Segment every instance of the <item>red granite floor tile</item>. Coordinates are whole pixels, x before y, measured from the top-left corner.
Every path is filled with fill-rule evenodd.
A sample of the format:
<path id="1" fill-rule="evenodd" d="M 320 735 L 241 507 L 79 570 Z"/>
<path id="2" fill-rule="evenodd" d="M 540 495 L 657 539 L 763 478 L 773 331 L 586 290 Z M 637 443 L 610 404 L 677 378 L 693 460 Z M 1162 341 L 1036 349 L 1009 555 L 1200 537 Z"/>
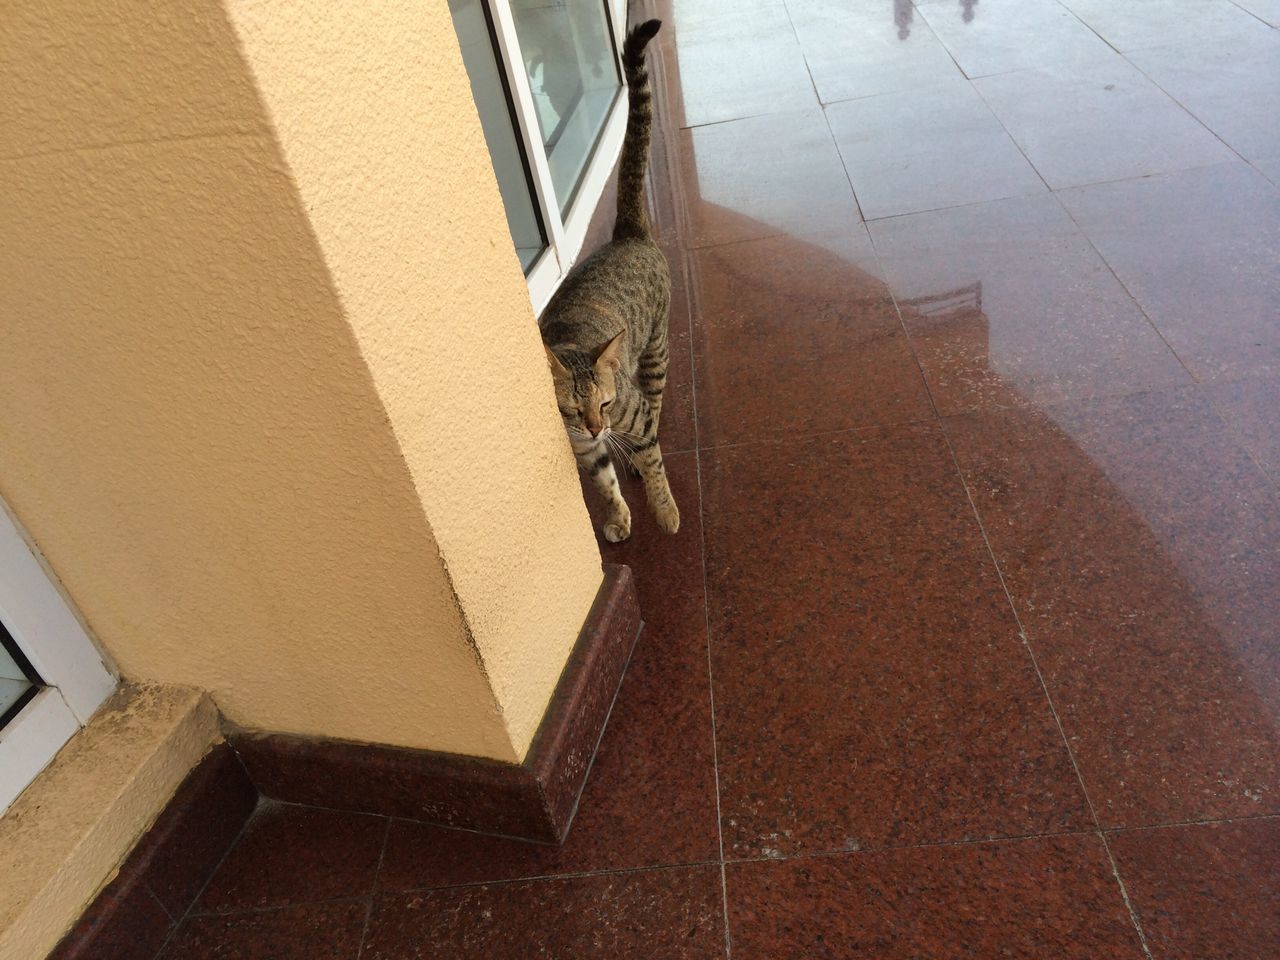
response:
<path id="1" fill-rule="evenodd" d="M 946 426 L 1103 825 L 1126 826 L 1256 815 L 1280 810 L 1280 741 L 1275 730 L 1280 681 L 1280 497 L 1203 398 L 1186 389 L 1053 408 L 1046 412 L 992 412 L 948 420 Z"/>
<path id="2" fill-rule="evenodd" d="M 1109 843 L 1156 960 L 1202 960 L 1209 957 L 1236 960 L 1273 960 L 1280 944 L 1280 819 L 1260 819 L 1225 823 L 1197 824 L 1155 829 L 1125 831 L 1112 835 Z"/>
<path id="3" fill-rule="evenodd" d="M 1143 952 L 1099 838 L 1090 834 L 994 843 L 951 845 L 796 860 L 730 864 L 727 869 L 728 909 L 734 960 L 815 960 L 819 958 L 887 960 L 991 960 L 1141 960 Z"/>
<path id="4" fill-rule="evenodd" d="M 833 240 L 821 246 L 785 236 L 698 250 L 693 260 L 696 304 L 695 365 L 700 442 L 703 447 L 916 420 L 932 416 L 931 402 L 885 284 L 860 263 L 859 244 Z"/>
<path id="5" fill-rule="evenodd" d="M 157 960 L 312 960 L 359 960 L 361 939 L 369 911 L 367 899 L 298 905 L 277 909 L 245 913 L 191 916 L 183 924 Z"/>
<path id="6" fill-rule="evenodd" d="M 277 803 L 265 803 L 258 809 L 240 839 L 217 870 L 194 908 L 196 912 L 229 912 L 368 895 L 372 889 L 389 822 L 384 818 Z"/>
<path id="7" fill-rule="evenodd" d="M 719 867 L 705 866 L 583 876 L 385 896 L 376 901 L 362 956 L 367 960 L 403 960 L 428 956 L 464 960 L 525 960 L 532 957 L 596 960 L 639 958 L 646 960 L 709 960 L 725 956 Z"/>
<path id="8" fill-rule="evenodd" d="M 1003 593 L 941 432 L 931 424 L 803 442 L 733 447 L 703 455 L 709 601 L 724 847 L 729 858 L 1066 831 L 1091 825 L 1074 772 Z"/>

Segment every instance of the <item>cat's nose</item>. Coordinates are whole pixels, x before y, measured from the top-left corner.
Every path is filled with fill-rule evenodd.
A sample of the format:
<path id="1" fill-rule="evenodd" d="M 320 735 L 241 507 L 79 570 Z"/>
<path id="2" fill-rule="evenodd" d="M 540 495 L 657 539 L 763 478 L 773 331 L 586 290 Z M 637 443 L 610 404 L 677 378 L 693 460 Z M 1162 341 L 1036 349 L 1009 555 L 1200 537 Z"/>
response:
<path id="1" fill-rule="evenodd" d="M 588 430 L 592 437 L 598 437 L 603 430 L 603 425 L 595 425 L 597 426 L 588 425 Z"/>

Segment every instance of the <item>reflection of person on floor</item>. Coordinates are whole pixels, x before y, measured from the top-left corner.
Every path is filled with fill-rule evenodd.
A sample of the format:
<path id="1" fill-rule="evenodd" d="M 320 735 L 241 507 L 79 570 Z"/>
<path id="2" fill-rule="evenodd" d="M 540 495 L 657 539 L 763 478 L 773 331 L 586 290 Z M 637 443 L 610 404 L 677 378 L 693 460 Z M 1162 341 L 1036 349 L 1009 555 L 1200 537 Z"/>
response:
<path id="1" fill-rule="evenodd" d="M 909 36 L 914 14 L 914 6 L 912 0 L 894 0 L 894 21 L 898 29 L 898 37 L 904 41 Z"/>
<path id="2" fill-rule="evenodd" d="M 975 15 L 974 8 L 979 0 L 959 0 L 963 11 L 962 17 L 964 22 L 972 22 Z"/>

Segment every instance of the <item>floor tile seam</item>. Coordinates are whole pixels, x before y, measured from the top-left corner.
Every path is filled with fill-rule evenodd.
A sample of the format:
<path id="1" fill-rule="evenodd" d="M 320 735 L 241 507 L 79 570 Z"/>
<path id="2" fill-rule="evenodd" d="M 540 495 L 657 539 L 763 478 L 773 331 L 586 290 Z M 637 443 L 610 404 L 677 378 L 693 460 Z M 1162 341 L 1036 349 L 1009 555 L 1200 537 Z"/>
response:
<path id="1" fill-rule="evenodd" d="M 724 863 L 724 837 L 718 747 L 718 728 L 712 648 L 706 530 L 707 520 L 703 476 L 702 451 L 700 443 L 695 459 L 699 505 L 699 546 L 703 599 L 704 638 L 707 669 L 707 690 L 710 718 L 718 862 L 725 958 L 731 958 L 732 952 L 726 873 Z M 691 380 L 695 382 L 692 390 L 695 414 L 695 438 L 699 435 L 697 424 L 696 368 L 691 367 Z M 691 355 L 693 348 L 693 336 L 690 340 Z M 700 315 L 691 310 L 691 318 Z M 693 295 L 691 287 L 689 293 L 691 300 Z"/>
<path id="2" fill-rule="evenodd" d="M 821 95 L 817 85 L 805 46 L 801 40 L 793 15 L 786 0 L 780 0 L 780 4 L 791 28 L 798 49 L 808 77 L 815 102 L 818 108 L 823 114 L 825 123 L 825 110 Z M 861 217 L 861 210 L 859 206 L 859 214 Z M 855 204 L 858 202 L 855 195 Z"/>
<path id="3" fill-rule="evenodd" d="M 940 415 L 939 422 L 944 426 L 950 422 L 979 416 L 989 412 L 1018 412 L 1047 413 L 1065 410 L 1070 407 L 1091 404 L 1101 404 L 1163 394 L 1180 392 L 1193 393 L 1198 391 L 1202 384 L 1195 381 L 1151 386 L 1137 386 L 1085 396 L 1074 396 L 1044 401 L 1028 401 L 1016 404 L 1002 404 L 992 403 Z"/>
<path id="4" fill-rule="evenodd" d="M 734 451 L 743 447 L 777 447 L 782 444 L 791 447 L 797 443 L 805 443 L 835 439 L 842 435 L 872 434 L 882 430 L 897 430 L 924 424 L 932 424 L 938 420 L 937 408 L 932 406 L 932 394 L 925 383 L 925 392 L 929 393 L 932 411 L 928 416 L 914 417 L 904 420 L 885 420 L 876 424 L 867 424 L 859 426 L 847 426 L 834 430 L 815 430 L 800 439 L 788 439 L 780 434 L 776 436 L 764 436 L 751 440 L 737 440 L 731 443 L 712 443 L 699 448 L 700 453 L 717 453 L 723 451 Z M 913 346 L 908 339 L 908 349 Z"/>
<path id="5" fill-rule="evenodd" d="M 373 896 L 377 899 L 439 893 L 461 890 L 470 890 L 493 887 L 508 887 L 521 884 L 543 884 L 569 880 L 651 873 L 695 870 L 699 868 L 720 868 L 724 865 L 719 858 L 707 858 L 675 863 L 589 869 L 486 880 L 479 880 L 433 886 L 398 889 L 380 888 Z M 360 898 L 341 898 L 346 899 L 364 899 Z"/>
<path id="6" fill-rule="evenodd" d="M 854 858 L 864 856 L 946 848 L 974 847 L 1002 843 L 1017 843 L 1068 837 L 1095 837 L 1098 833 L 1094 827 L 1016 834 L 1001 834 L 993 836 L 952 840 L 941 840 L 861 846 L 857 849 L 845 849 L 837 848 L 806 850 L 779 856 L 760 856 L 730 857 L 725 861 L 728 866 L 739 864 L 802 861 L 817 859 L 837 859 L 843 857 Z"/>
<path id="7" fill-rule="evenodd" d="M 387 817 L 380 851 L 369 893 L 367 906 L 356 953 L 356 960 L 361 960 L 364 954 L 364 948 L 367 939 L 372 917 L 375 896 L 379 888 L 379 883 L 388 845 L 392 822 L 391 818 Z"/>
<path id="8" fill-rule="evenodd" d="M 179 918 L 175 917 L 169 907 L 156 892 L 149 881 L 144 879 L 142 882 L 142 886 L 146 892 L 155 902 L 159 904 L 165 915 L 168 918 L 171 925 L 176 924 Z"/>
<path id="9" fill-rule="evenodd" d="M 1241 161 L 1252 166 L 1244 156 L 1205 121 L 1196 114 L 1176 96 L 1153 77 L 1138 64 L 1131 60 L 1127 54 L 1121 51 L 1120 55 L 1124 61 L 1176 105 L 1190 118 Z M 1140 48 L 1129 52 L 1135 53 L 1142 52 Z"/>
<path id="10" fill-rule="evenodd" d="M 1280 29 L 1274 26 L 1253 11 L 1243 6 L 1235 0 L 1228 0 L 1232 5 L 1259 22 L 1269 29 L 1275 30 Z"/>
<path id="11" fill-rule="evenodd" d="M 1191 379 L 1193 385 L 1200 382 L 1196 374 L 1168 338 L 1141 302 L 1079 221 L 1057 191 L 1051 191 L 1056 201 L 1116 282 L 1143 317 L 1152 330 Z"/>
<path id="12" fill-rule="evenodd" d="M 242 907 L 229 910 L 209 910 L 195 911 L 188 915 L 184 920 L 192 920 L 226 918 L 277 913 L 295 908 L 328 904 L 363 903 L 376 897 L 373 893 L 355 895 L 299 899 L 262 906 Z"/>
<path id="13" fill-rule="evenodd" d="M 1174 170 L 1163 171 L 1144 174 L 1131 174 L 1064 185 L 1051 190 L 1054 195 L 1092 188 L 1160 178 L 1169 178 L 1184 174 L 1212 169 L 1216 167 L 1246 166 L 1252 169 L 1265 179 L 1265 175 L 1258 171 L 1249 162 L 1238 157 L 1193 162 Z"/>
<path id="14" fill-rule="evenodd" d="M 1107 47 L 1123 58 L 1124 58 L 1124 53 L 1106 38 L 1078 13 L 1064 0 L 1055 0 L 1056 3 Z"/>
<path id="15" fill-rule="evenodd" d="M 994 108 L 978 85 L 973 79 L 969 79 L 970 86 L 981 101 L 991 117 L 1003 132 L 1009 141 L 1013 145 L 1025 162 L 1033 171 L 1044 187 L 1046 192 L 1053 193 L 1054 189 L 1044 174 L 1034 162 L 1010 129 Z"/>
<path id="16" fill-rule="evenodd" d="M 1142 949 L 1148 960 L 1154 960 L 1154 956 L 1142 925 L 1140 912 L 1130 897 L 1127 887 L 1120 870 L 1119 864 L 1111 848 L 1109 840 L 1105 831 L 1100 829 L 1098 835 L 1101 841 L 1122 898 L 1125 907 L 1136 932 Z"/>
<path id="17" fill-rule="evenodd" d="M 163 957 L 170 943 L 189 918 L 197 915 L 196 906 L 201 900 L 214 878 L 243 838 L 265 798 L 259 793 L 255 807 L 245 819 L 232 841 L 207 876 L 181 916 L 172 923 L 168 934 L 154 955 L 155 958 Z"/>
<path id="18" fill-rule="evenodd" d="M 968 75 L 953 52 L 950 46 L 938 33 L 929 22 L 928 12 L 922 9 L 920 12 L 922 18 L 925 22 L 943 50 L 956 68 L 958 75 L 966 80 L 972 85 L 975 78 Z M 916 10 L 921 8 L 913 4 Z"/>
<path id="19" fill-rule="evenodd" d="M 718 739 L 711 643 L 707 565 L 706 512 L 704 493 L 701 432 L 698 398 L 698 376 L 695 352 L 697 337 L 694 327 L 702 321 L 699 293 L 692 267 L 693 249 L 679 241 L 681 270 L 690 326 L 689 348 L 690 392 L 694 432 L 696 489 L 698 494 L 699 536 L 699 554 L 703 592 L 704 639 L 707 668 L 707 692 L 710 721 L 717 847 L 717 862 L 720 880 L 721 914 L 726 960 L 731 957 L 731 941 L 726 874 L 724 863 L 724 844 L 718 747 Z M 677 194 L 675 206 L 678 222 L 686 210 L 683 186 L 677 166 L 677 175 L 672 178 L 672 190 Z M 679 240 L 688 237 L 688 223 L 676 223 Z"/>
<path id="20" fill-rule="evenodd" d="M 1264 478 L 1274 487 L 1280 490 L 1280 468 L 1274 473 L 1264 459 L 1255 451 L 1253 443 L 1242 432 L 1237 426 L 1233 417 L 1228 415 L 1210 395 L 1206 399 L 1214 413 L 1223 423 L 1232 439 L 1246 452 Z M 1201 381 L 1195 385 L 1201 388 L 1212 384 Z"/>
<path id="21" fill-rule="evenodd" d="M 1240 824 L 1274 820 L 1280 820 L 1280 809 L 1248 816 L 1216 817 L 1143 824 L 1104 827 L 1103 831 L 1110 835 L 1116 835 L 1147 831 L 1174 829 L 1188 827 Z"/>
<path id="22" fill-rule="evenodd" d="M 945 422 L 941 427 L 944 438 L 986 547 L 1008 605 L 1019 631 L 1024 649 L 1039 682 L 1044 697 L 1075 775 L 1079 787 L 1094 825 L 1094 829 L 1101 842 L 1123 903 L 1139 940 L 1144 956 L 1149 960 L 1154 959 L 1138 914 L 1130 898 L 1117 862 L 1112 852 L 1095 805 L 1043 673 L 1015 602 L 1010 591 L 1002 568 L 962 469 Z"/>
<path id="23" fill-rule="evenodd" d="M 800 439 L 788 439 L 782 435 L 723 443 L 710 444 L 699 448 L 699 452 L 709 454 L 755 446 L 774 446 L 833 440 L 843 436 L 880 431 L 893 431 L 919 425 L 924 425 L 937 422 L 939 418 L 933 406 L 933 412 L 928 416 L 897 420 L 891 420 L 865 425 L 828 430 L 809 432 Z M 924 385 L 932 406 L 932 395 L 927 384 Z M 908 348 L 913 350 L 913 346 L 908 339 L 907 344 Z"/>
<path id="24" fill-rule="evenodd" d="M 1047 192 L 1055 195 L 1072 191 L 1169 176 L 1195 171 L 1205 170 L 1220 166 L 1237 166 L 1242 163 L 1256 170 L 1252 165 L 1239 159 L 1221 159 L 1191 165 L 1175 171 L 1114 177 L 1054 188 L 1050 187 Z M 880 224 L 886 221 L 954 210 L 962 210 L 989 204 L 1031 199 L 1044 196 L 1045 192 L 1035 192 L 946 204 L 915 210 L 872 217 L 866 220 L 866 224 Z M 1257 172 L 1269 181 L 1265 174 Z"/>
<path id="25" fill-rule="evenodd" d="M 752 243 L 791 237 L 787 232 L 778 229 L 778 231 L 756 236 L 703 243 L 694 242 L 682 246 L 691 256 L 703 251 L 718 250 L 726 247 L 737 246 Z"/>
<path id="26" fill-rule="evenodd" d="M 872 248 L 874 253 L 874 242 L 871 237 L 867 217 L 857 190 L 853 183 L 849 161 L 840 145 L 839 140 L 836 136 L 830 120 L 827 105 L 822 104 L 820 108 L 822 113 L 823 120 L 836 151 L 836 155 L 839 161 L 855 203 L 855 206 L 863 228 L 872 244 Z M 877 256 L 877 266 L 880 260 Z"/>
<path id="27" fill-rule="evenodd" d="M 380 819 L 455 833 L 462 833 L 482 837 L 517 842 L 542 847 L 554 847 L 558 844 L 515 835 L 483 830 L 393 814 L 382 814 L 365 811 L 326 806 L 319 804 L 264 797 L 264 801 L 271 804 L 348 816 Z M 689 453 L 694 451 L 688 450 L 682 452 Z"/>
<path id="28" fill-rule="evenodd" d="M 691 131 L 733 123 L 743 121 L 811 112 L 816 109 L 821 109 L 821 103 L 815 100 L 813 105 L 803 107 L 795 106 L 789 106 L 779 109 L 769 110 L 759 113 L 750 113 L 739 116 L 727 117 L 698 123 L 681 125 L 675 128 L 680 132 Z"/>

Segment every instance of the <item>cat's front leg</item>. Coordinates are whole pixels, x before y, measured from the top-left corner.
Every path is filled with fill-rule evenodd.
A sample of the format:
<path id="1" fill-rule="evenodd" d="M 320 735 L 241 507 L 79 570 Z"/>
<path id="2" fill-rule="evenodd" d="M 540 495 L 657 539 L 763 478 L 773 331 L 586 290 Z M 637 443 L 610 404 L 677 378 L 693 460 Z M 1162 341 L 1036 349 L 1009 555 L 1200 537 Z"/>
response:
<path id="1" fill-rule="evenodd" d="M 580 466 L 588 475 L 596 489 L 604 500 L 608 511 L 603 530 L 606 540 L 615 543 L 628 539 L 631 531 L 631 515 L 629 507 L 622 495 L 613 463 L 604 442 L 597 438 L 585 443 L 573 443 L 574 452 Z"/>

